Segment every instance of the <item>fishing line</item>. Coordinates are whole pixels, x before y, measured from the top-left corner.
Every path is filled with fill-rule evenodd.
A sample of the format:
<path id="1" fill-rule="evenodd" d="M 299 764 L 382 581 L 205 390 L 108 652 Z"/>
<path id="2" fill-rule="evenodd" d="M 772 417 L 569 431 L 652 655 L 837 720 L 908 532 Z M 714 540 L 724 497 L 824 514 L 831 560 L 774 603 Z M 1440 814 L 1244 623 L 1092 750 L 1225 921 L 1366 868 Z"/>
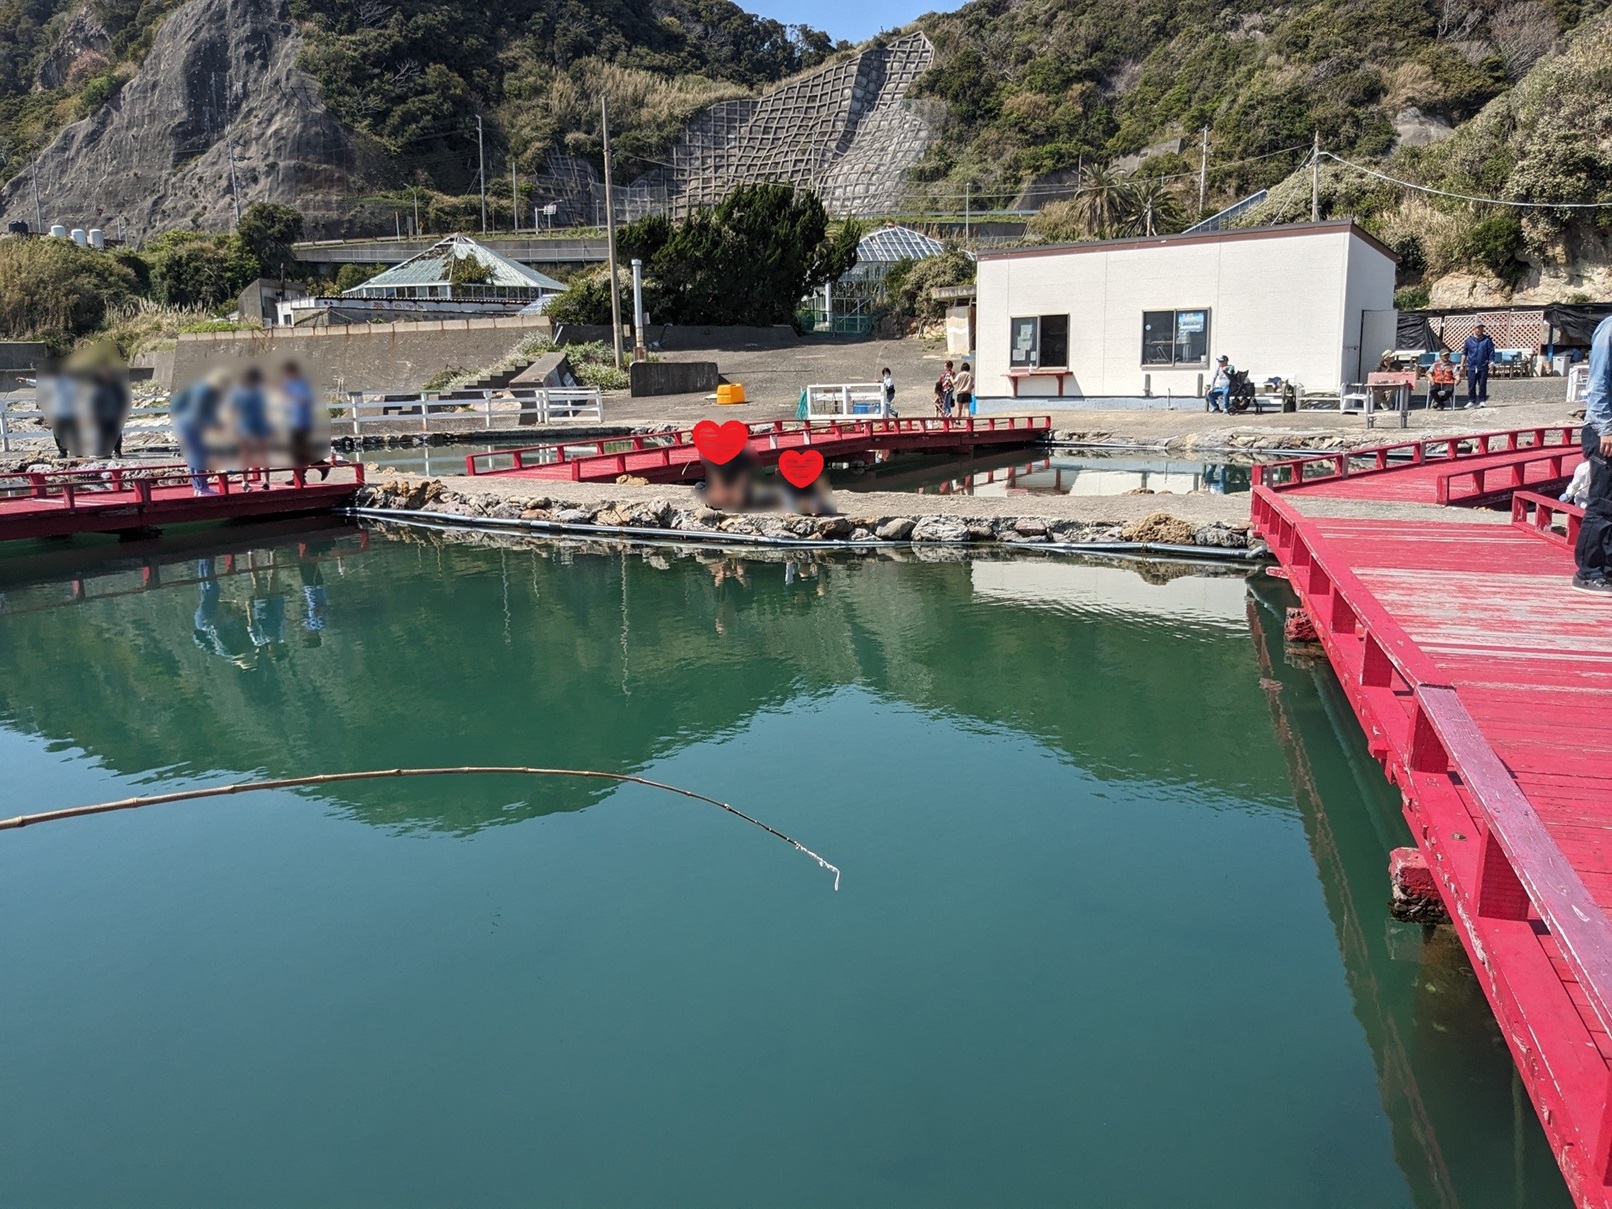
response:
<path id="1" fill-rule="evenodd" d="M 257 781 L 137 797 L 0 819 L 0 830 L 17 829 L 31 825 L 157 805 L 264 790 L 283 789 L 390 778 L 465 775 L 512 775 L 586 778 L 636 784 L 688 797 L 717 807 L 783 841 L 834 874 L 834 891 L 839 890 L 840 869 L 796 840 L 727 803 L 682 787 L 633 775 L 591 770 L 516 766 L 463 766 L 385 769 L 331 773 Z"/>

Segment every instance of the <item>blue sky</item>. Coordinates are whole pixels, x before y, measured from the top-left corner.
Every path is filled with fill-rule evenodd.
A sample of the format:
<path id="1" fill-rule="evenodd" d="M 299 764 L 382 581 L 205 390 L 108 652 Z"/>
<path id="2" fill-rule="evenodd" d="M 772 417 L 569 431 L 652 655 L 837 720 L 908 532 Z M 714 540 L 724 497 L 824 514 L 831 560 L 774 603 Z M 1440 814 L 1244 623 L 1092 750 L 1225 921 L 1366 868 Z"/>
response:
<path id="1" fill-rule="evenodd" d="M 826 31 L 835 38 L 858 42 L 874 35 L 882 29 L 892 29 L 906 24 L 925 12 L 956 8 L 962 0 L 845 0 L 822 0 L 810 5 L 784 0 L 735 0 L 739 5 L 749 11 L 788 24 L 806 24 Z"/>

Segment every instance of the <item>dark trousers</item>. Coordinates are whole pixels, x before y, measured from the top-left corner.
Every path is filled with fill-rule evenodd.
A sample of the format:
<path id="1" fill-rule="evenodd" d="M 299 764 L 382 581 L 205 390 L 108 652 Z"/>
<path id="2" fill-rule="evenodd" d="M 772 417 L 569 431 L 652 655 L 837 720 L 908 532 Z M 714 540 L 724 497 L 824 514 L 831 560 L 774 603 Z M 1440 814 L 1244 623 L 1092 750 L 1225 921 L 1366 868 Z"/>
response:
<path id="1" fill-rule="evenodd" d="M 1600 436 L 1592 425 L 1584 424 L 1581 448 L 1591 467 L 1587 504 L 1575 551 L 1575 557 L 1580 573 L 1593 577 L 1606 575 L 1612 571 L 1612 462 L 1600 452 Z"/>
<path id="2" fill-rule="evenodd" d="M 1429 399 L 1431 406 L 1437 409 L 1444 409 L 1453 399 L 1455 388 L 1453 384 L 1434 384 L 1430 386 Z"/>
<path id="3" fill-rule="evenodd" d="M 53 420 L 52 435 L 61 457 L 75 457 L 80 455 L 77 418 L 72 416 L 64 416 Z"/>
<path id="4" fill-rule="evenodd" d="M 1467 376 L 1468 403 L 1486 402 L 1488 397 L 1488 387 L 1489 367 L 1485 366 L 1475 367 L 1469 370 Z"/>

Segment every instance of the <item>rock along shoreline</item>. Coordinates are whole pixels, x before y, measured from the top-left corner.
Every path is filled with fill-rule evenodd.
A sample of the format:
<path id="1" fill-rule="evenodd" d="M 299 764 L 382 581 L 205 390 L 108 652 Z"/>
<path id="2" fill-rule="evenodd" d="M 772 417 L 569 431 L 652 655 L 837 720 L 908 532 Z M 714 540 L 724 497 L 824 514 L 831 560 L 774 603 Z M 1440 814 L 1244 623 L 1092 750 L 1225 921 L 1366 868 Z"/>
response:
<path id="1" fill-rule="evenodd" d="M 1266 556 L 1265 546 L 1251 535 L 1248 525 L 1219 519 L 1194 521 L 1161 509 L 1128 519 L 1000 513 L 1003 500 L 990 500 L 990 508 L 958 512 L 958 497 L 948 499 L 945 513 L 915 508 L 904 514 L 860 509 L 855 496 L 846 497 L 844 514 L 822 518 L 770 512 L 725 513 L 689 500 L 680 501 L 632 490 L 640 498 L 584 500 L 526 491 L 461 490 L 438 479 L 391 478 L 366 484 L 355 498 L 355 510 L 362 516 L 497 528 L 521 528 L 584 535 L 693 540 L 749 546 L 758 544 L 875 546 L 885 544 L 955 547 L 988 545 L 1000 548 L 1086 548 L 1251 560 Z M 1100 508 L 1105 496 L 1089 501 Z"/>

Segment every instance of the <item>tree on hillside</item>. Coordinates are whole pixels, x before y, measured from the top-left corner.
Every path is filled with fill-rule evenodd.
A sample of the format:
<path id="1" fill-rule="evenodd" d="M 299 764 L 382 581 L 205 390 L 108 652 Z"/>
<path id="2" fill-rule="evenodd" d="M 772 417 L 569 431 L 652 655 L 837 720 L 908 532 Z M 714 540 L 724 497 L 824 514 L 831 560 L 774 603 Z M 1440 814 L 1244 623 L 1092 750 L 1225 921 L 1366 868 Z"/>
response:
<path id="1" fill-rule="evenodd" d="M 262 202 L 251 205 L 242 215 L 236 229 L 236 236 L 258 263 L 261 275 L 277 277 L 296 260 L 291 246 L 304 236 L 304 220 L 301 212 L 291 206 Z"/>
<path id="2" fill-rule="evenodd" d="M 233 299 L 261 273 L 258 261 L 238 238 L 185 231 L 168 231 L 154 239 L 144 255 L 151 266 L 152 290 L 158 301 L 177 306 L 216 309 Z"/>
<path id="3" fill-rule="evenodd" d="M 677 225 L 657 216 L 627 225 L 617 237 L 623 259 L 639 258 L 645 262 L 645 305 L 657 320 L 678 323 L 743 324 L 792 324 L 799 300 L 825 283 L 835 281 L 855 264 L 861 225 L 847 221 L 831 237 L 827 214 L 815 193 L 780 184 L 741 185 L 714 207 L 698 211 Z M 560 322 L 598 323 L 609 322 L 609 284 L 595 273 L 577 281 L 550 305 L 550 314 Z"/>

